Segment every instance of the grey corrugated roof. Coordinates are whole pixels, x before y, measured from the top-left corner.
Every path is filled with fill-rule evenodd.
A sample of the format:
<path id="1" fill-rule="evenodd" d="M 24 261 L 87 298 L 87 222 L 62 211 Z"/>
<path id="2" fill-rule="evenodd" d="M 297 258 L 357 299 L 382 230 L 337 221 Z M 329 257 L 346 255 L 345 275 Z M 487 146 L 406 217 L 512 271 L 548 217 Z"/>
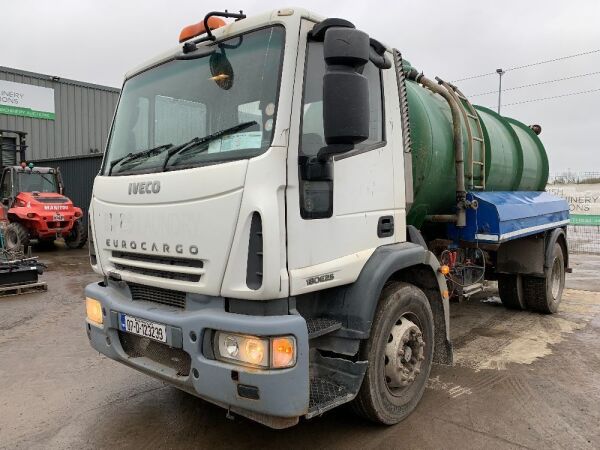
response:
<path id="1" fill-rule="evenodd" d="M 34 78 L 66 84 L 84 87 L 117 93 L 121 90 L 118 88 L 100 85 L 96 84 L 73 80 L 68 79 L 56 76 L 27 71 L 19 69 L 11 68 L 3 66 L 0 66 L 0 72 L 4 72 L 14 74 L 26 76 Z"/>

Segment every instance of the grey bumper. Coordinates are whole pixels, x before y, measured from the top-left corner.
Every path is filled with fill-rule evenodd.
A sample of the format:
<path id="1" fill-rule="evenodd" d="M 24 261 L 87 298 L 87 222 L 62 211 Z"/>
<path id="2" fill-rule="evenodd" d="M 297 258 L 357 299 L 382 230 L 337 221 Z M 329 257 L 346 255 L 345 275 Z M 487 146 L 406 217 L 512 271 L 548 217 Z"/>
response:
<path id="1" fill-rule="evenodd" d="M 227 313 L 222 299 L 206 299 L 193 302 L 193 308 L 182 310 L 166 307 L 151 302 L 131 301 L 127 287 L 105 286 L 95 283 L 86 286 L 85 295 L 100 301 L 105 315 L 102 327 L 89 322 L 85 324 L 92 347 L 108 357 L 172 384 L 195 395 L 233 410 L 242 410 L 270 416 L 291 418 L 301 416 L 307 413 L 309 402 L 309 381 L 308 334 L 305 320 L 300 315 L 256 316 Z M 297 363 L 293 368 L 278 370 L 260 370 L 227 363 L 208 358 L 203 353 L 203 338 L 205 330 L 220 330 L 260 336 L 294 335 L 297 343 Z M 188 376 L 178 376 L 176 370 L 144 357 L 129 357 L 120 343 L 118 317 L 119 312 L 167 325 L 167 343 L 170 347 L 182 349 L 191 356 L 191 370 Z M 258 387 L 259 399 L 250 399 L 238 395 L 238 384 Z M 197 338 L 194 342 L 191 336 L 194 332 Z M 231 371 L 237 371 L 237 378 L 233 375 Z"/>

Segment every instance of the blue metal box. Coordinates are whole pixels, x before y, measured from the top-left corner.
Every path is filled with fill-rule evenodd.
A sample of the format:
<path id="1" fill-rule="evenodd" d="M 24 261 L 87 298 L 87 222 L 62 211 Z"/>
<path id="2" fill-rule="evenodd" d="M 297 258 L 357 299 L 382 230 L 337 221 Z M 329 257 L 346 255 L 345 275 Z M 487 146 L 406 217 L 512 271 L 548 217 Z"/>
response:
<path id="1" fill-rule="evenodd" d="M 467 209 L 467 226 L 459 230 L 454 224 L 448 226 L 451 239 L 474 242 L 499 243 L 563 226 L 569 223 L 569 206 L 564 199 L 545 192 L 538 192 L 516 191 L 514 192 L 471 192 L 467 193 L 467 199 L 478 203 L 477 209 Z"/>

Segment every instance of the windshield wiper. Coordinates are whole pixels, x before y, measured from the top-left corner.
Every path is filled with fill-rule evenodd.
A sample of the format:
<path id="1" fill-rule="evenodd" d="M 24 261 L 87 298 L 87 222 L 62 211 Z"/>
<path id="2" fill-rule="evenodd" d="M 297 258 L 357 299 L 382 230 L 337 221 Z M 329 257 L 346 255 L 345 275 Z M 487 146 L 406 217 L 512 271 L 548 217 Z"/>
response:
<path id="1" fill-rule="evenodd" d="M 234 126 L 208 135 L 202 138 L 196 137 L 187 142 L 174 147 L 170 148 L 164 161 L 162 170 L 165 170 L 169 161 L 173 156 L 183 154 L 191 149 L 214 140 L 222 136 L 238 132 L 258 123 L 253 120 L 252 121 L 244 122 Z M 208 150 L 208 145 L 206 148 L 199 152 L 200 153 Z"/>
<path id="2" fill-rule="evenodd" d="M 139 159 L 143 157 L 149 156 L 154 153 L 159 153 L 174 146 L 170 142 L 169 144 L 165 144 L 149 149 L 141 151 L 134 153 L 130 153 L 126 155 L 111 162 L 109 167 L 108 176 L 110 176 L 115 166 L 119 164 L 123 164 L 129 162 Z"/>

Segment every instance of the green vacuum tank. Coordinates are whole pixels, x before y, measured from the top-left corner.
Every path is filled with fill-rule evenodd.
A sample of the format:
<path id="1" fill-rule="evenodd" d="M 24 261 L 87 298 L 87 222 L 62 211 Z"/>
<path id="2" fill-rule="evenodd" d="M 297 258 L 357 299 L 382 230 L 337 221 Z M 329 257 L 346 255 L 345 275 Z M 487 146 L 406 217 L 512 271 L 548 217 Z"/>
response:
<path id="1" fill-rule="evenodd" d="M 549 171 L 547 155 L 540 140 L 530 127 L 516 120 L 504 117 L 485 107 L 475 106 L 470 117 L 461 119 L 463 132 L 463 144 L 466 175 L 473 166 L 473 174 L 479 172 L 478 179 L 467 184 L 467 190 L 504 191 L 544 191 Z M 418 227 L 422 225 L 427 215 L 450 214 L 455 212 L 456 198 L 455 157 L 454 153 L 451 110 L 446 100 L 414 81 L 406 80 L 410 130 L 412 142 L 413 184 L 414 201 L 408 213 L 407 222 Z M 483 136 L 478 139 L 485 144 L 485 151 L 480 155 L 481 162 L 470 165 L 467 154 L 469 142 L 465 120 L 475 121 L 475 114 L 479 121 Z M 484 180 L 480 175 L 483 170 L 485 174 Z"/>

